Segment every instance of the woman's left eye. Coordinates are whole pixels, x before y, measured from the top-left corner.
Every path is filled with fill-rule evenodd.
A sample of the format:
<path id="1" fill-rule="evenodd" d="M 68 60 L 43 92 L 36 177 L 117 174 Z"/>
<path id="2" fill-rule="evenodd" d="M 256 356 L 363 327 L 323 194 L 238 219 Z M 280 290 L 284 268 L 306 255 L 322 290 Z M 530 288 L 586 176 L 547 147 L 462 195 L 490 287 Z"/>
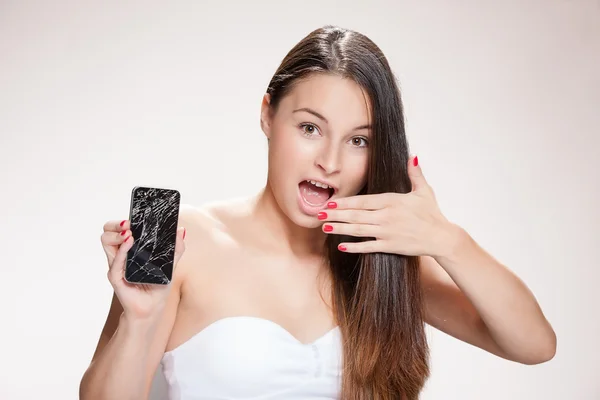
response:
<path id="1" fill-rule="evenodd" d="M 362 137 L 355 137 L 351 139 L 352 146 L 353 145 L 357 147 L 365 147 L 368 145 L 368 141 L 366 138 Z"/>

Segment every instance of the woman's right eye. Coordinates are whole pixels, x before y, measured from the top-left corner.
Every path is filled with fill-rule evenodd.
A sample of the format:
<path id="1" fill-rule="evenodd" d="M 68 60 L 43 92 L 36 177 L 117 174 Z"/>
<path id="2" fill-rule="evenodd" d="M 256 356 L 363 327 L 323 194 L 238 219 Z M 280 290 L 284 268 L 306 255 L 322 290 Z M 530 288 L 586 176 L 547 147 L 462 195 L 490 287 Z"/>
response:
<path id="1" fill-rule="evenodd" d="M 306 136 L 313 136 L 317 131 L 318 133 L 318 129 L 315 125 L 307 123 L 301 123 L 299 126 L 299 128 L 303 130 L 303 134 Z"/>

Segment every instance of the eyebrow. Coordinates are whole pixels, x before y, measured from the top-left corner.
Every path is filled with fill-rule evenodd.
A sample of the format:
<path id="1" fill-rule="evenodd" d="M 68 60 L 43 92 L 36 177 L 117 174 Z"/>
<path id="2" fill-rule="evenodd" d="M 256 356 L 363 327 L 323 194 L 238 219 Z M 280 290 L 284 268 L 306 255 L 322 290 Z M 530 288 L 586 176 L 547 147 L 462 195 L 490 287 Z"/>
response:
<path id="1" fill-rule="evenodd" d="M 321 114 L 310 108 L 305 107 L 294 110 L 293 113 L 302 112 L 306 112 L 311 114 L 315 116 L 323 121 L 328 124 L 329 123 L 327 119 Z M 354 130 L 370 129 L 373 127 L 369 124 L 365 124 L 354 128 Z"/>

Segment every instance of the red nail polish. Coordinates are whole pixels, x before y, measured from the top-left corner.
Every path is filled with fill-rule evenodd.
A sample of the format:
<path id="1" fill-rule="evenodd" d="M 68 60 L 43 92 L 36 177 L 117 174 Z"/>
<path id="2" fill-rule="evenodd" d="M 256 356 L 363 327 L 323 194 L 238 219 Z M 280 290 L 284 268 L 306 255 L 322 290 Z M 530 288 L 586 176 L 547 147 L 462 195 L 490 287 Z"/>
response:
<path id="1" fill-rule="evenodd" d="M 335 202 L 328 202 L 327 205 L 328 208 L 332 208 L 332 209 L 337 207 L 337 203 Z"/>
<path id="2" fill-rule="evenodd" d="M 124 240 L 124 242 L 127 242 L 131 236 L 127 236 Z"/>
<path id="3" fill-rule="evenodd" d="M 186 234 L 186 230 L 184 227 L 183 239 L 185 239 Z"/>
<path id="4" fill-rule="evenodd" d="M 125 225 L 126 220 L 123 220 L 120 224 L 121 227 L 123 227 L 124 223 Z"/>
<path id="5" fill-rule="evenodd" d="M 120 233 L 121 236 L 126 235 L 124 234 L 128 231 L 124 230 Z"/>
<path id="6" fill-rule="evenodd" d="M 323 212 L 319 212 L 318 215 L 318 219 L 323 220 L 327 218 L 327 213 Z"/>
<path id="7" fill-rule="evenodd" d="M 347 249 L 348 248 L 344 245 L 340 244 L 338 247 L 339 250 L 342 251 L 346 251 Z"/>
<path id="8" fill-rule="evenodd" d="M 413 161 L 413 165 L 416 166 L 418 166 L 418 158 L 419 157 L 415 156 Z"/>
<path id="9" fill-rule="evenodd" d="M 324 231 L 326 232 L 330 232 L 333 231 L 333 227 L 330 225 L 325 225 L 324 227 Z"/>

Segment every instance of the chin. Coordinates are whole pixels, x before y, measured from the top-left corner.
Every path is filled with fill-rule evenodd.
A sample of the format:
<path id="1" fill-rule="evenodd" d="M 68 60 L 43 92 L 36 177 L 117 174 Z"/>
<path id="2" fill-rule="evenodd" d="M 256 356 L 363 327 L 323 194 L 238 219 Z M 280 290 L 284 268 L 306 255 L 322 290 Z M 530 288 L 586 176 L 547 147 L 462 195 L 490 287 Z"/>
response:
<path id="1" fill-rule="evenodd" d="M 299 227 L 309 229 L 315 229 L 320 228 L 323 222 L 316 217 L 319 211 L 307 213 L 300 205 L 298 199 L 291 196 L 278 203 L 280 204 L 280 208 L 284 215 L 294 224 Z M 325 210 L 326 204 L 323 207 Z"/>
<path id="2" fill-rule="evenodd" d="M 298 226 L 303 228 L 310 229 L 316 229 L 320 228 L 323 223 L 322 221 L 318 220 L 316 216 L 312 217 L 313 216 L 308 216 L 297 210 L 293 211 L 293 216 L 289 215 L 288 216 L 293 223 Z"/>

